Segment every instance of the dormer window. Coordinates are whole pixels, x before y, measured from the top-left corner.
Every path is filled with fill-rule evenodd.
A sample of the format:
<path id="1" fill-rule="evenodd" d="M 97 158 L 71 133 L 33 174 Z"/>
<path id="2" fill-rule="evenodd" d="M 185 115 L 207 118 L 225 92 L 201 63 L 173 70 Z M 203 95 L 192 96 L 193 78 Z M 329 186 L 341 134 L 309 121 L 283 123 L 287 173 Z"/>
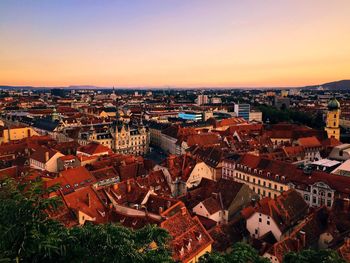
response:
<path id="1" fill-rule="evenodd" d="M 184 247 L 182 246 L 179 251 L 180 255 L 183 256 L 184 254 Z"/>

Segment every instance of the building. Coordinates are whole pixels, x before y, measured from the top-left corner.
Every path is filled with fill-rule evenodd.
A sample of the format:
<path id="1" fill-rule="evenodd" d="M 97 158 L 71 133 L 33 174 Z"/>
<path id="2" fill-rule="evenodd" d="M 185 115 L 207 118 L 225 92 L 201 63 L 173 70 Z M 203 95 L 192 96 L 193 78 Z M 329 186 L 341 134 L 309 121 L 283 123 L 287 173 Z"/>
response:
<path id="1" fill-rule="evenodd" d="M 197 105 L 201 105 L 210 103 L 209 102 L 209 99 L 207 95 L 201 95 L 203 94 L 197 96 Z"/>
<path id="2" fill-rule="evenodd" d="M 350 144 L 340 144 L 342 145 L 335 146 L 331 151 L 329 155 L 329 158 L 335 160 L 341 161 L 345 161 L 349 159 L 350 159 Z"/>
<path id="3" fill-rule="evenodd" d="M 199 186 L 192 190 L 189 190 L 185 201 L 188 207 L 192 209 L 193 213 L 202 217 L 215 221 L 216 224 L 227 223 L 237 215 L 242 208 L 248 206 L 253 200 L 257 200 L 257 196 L 247 185 L 230 180 L 222 179 L 217 182 L 203 178 Z"/>
<path id="4" fill-rule="evenodd" d="M 328 108 L 326 120 L 326 126 L 325 131 L 327 132 L 328 138 L 336 138 L 334 139 L 340 140 L 340 129 L 339 125 L 340 113 L 340 104 L 336 98 L 334 98 L 330 100 L 328 104 Z"/>
<path id="5" fill-rule="evenodd" d="M 59 152 L 55 150 L 49 149 L 41 148 L 37 150 L 30 156 L 30 167 L 41 170 L 45 170 L 49 172 L 58 172 L 58 160 L 59 158 L 65 156 Z"/>
<path id="6" fill-rule="evenodd" d="M 249 121 L 250 111 L 250 105 L 248 104 L 235 104 L 234 107 L 234 111 L 237 117 L 241 117 L 245 119 L 247 121 Z"/>
<path id="7" fill-rule="evenodd" d="M 182 112 L 178 114 L 178 117 L 184 120 L 197 121 L 201 121 L 203 117 L 203 114 L 200 112 Z"/>
<path id="8" fill-rule="evenodd" d="M 258 122 L 262 122 L 262 112 L 258 111 L 251 111 L 249 114 L 249 120 L 250 122 L 254 121 Z"/>
<path id="9" fill-rule="evenodd" d="M 114 151 L 117 153 L 126 154 L 143 155 L 149 152 L 150 134 L 148 130 L 142 125 L 135 127 L 127 125 L 118 125 L 115 127 L 114 140 Z"/>
<path id="10" fill-rule="evenodd" d="M 319 170 L 301 169 L 292 164 L 280 161 L 267 159 L 250 154 L 246 154 L 236 163 L 235 176 L 234 180 L 248 184 L 250 188 L 262 197 L 277 197 L 283 192 L 292 188 L 299 192 L 310 207 L 318 207 L 325 206 L 331 208 L 335 199 L 340 199 L 349 198 L 350 192 L 348 185 L 350 185 L 350 177 L 341 175 L 331 174 Z"/>
<path id="11" fill-rule="evenodd" d="M 256 207 L 254 207 L 254 211 L 251 216 L 248 217 L 246 221 L 246 227 L 250 234 L 250 236 L 257 239 L 271 233 L 277 241 L 279 241 L 288 234 L 288 231 L 307 215 L 308 210 L 308 206 L 301 195 L 296 190 L 290 190 L 275 198 L 277 199 L 265 198 L 259 201 Z"/>
<path id="12" fill-rule="evenodd" d="M 79 160 L 76 156 L 72 155 L 66 155 L 58 158 L 57 161 L 58 171 L 61 171 L 80 166 L 81 164 Z"/>
<path id="13" fill-rule="evenodd" d="M 172 210 L 169 214 L 163 214 L 167 219 L 160 223 L 160 227 L 168 231 L 168 232 L 172 238 L 170 242 L 170 247 L 172 254 L 173 258 L 176 262 L 193 263 L 198 262 L 200 257 L 207 253 L 211 253 L 213 240 L 201 223 L 197 216 L 192 217 L 189 213 L 184 205 L 180 203 L 177 207 L 181 210 L 175 214 Z M 175 211 L 175 208 L 171 209 Z"/>
<path id="14" fill-rule="evenodd" d="M 1 127 L 0 130 L 0 143 L 6 143 L 19 140 L 33 136 L 38 136 L 39 134 L 30 127 L 24 126 L 14 126 L 12 127 Z"/>
<path id="15" fill-rule="evenodd" d="M 146 154 L 149 150 L 150 134 L 147 128 L 141 124 L 136 126 L 126 124 L 118 122 L 117 124 L 110 126 L 103 127 L 99 127 L 91 125 L 89 131 L 83 131 L 79 133 L 79 144 L 86 145 L 91 142 L 95 142 L 100 144 L 109 148 L 117 153 L 127 154 L 142 155 Z"/>

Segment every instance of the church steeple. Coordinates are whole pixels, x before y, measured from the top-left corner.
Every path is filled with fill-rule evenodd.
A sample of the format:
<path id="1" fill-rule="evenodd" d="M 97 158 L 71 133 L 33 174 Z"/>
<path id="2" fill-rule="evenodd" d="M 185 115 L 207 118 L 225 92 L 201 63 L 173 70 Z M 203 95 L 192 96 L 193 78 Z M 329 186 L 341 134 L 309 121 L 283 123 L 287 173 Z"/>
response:
<path id="1" fill-rule="evenodd" d="M 52 121 L 58 121 L 59 120 L 59 116 L 57 112 L 56 107 L 53 108 L 52 116 L 50 117 L 52 117 Z"/>
<path id="2" fill-rule="evenodd" d="M 338 100 L 334 97 L 329 101 L 329 102 L 327 106 L 328 110 L 327 113 L 325 130 L 327 133 L 328 138 L 334 138 L 338 140 L 340 140 L 340 129 L 339 125 L 340 113 L 340 104 Z"/>

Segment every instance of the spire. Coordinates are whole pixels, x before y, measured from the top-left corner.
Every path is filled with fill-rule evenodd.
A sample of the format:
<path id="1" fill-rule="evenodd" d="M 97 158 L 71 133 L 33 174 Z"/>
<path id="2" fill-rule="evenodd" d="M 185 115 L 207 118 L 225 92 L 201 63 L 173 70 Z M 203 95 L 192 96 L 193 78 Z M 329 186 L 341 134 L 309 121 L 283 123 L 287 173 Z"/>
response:
<path id="1" fill-rule="evenodd" d="M 59 116 L 57 112 L 56 107 L 53 108 L 52 117 L 52 121 L 54 121 L 59 120 Z"/>
<path id="2" fill-rule="evenodd" d="M 141 112 L 140 117 L 140 125 L 143 126 L 143 112 Z"/>

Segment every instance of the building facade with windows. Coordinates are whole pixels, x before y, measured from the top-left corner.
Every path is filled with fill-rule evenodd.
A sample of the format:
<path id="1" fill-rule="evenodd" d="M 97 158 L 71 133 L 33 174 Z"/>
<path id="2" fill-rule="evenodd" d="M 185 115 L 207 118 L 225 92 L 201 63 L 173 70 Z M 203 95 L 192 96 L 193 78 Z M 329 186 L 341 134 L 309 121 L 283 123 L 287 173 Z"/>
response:
<path id="1" fill-rule="evenodd" d="M 249 121 L 250 111 L 250 105 L 248 104 L 235 104 L 234 107 L 234 112 L 235 112 L 237 117 L 241 117 L 248 121 Z"/>

